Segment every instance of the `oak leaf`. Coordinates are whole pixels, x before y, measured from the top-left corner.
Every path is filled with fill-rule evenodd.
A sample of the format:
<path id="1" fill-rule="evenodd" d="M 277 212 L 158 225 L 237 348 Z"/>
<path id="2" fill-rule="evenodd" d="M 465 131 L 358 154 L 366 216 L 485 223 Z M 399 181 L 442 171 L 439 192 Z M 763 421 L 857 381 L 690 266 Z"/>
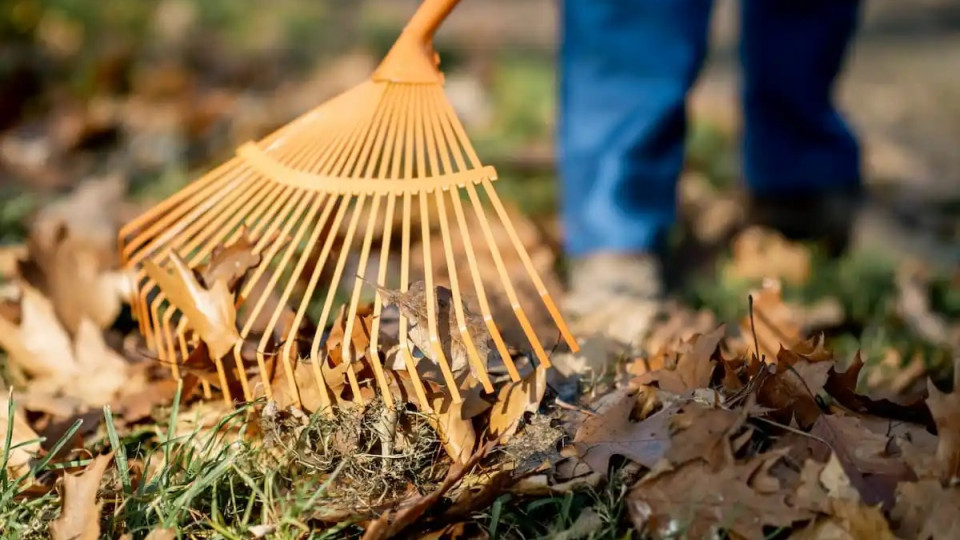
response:
<path id="1" fill-rule="evenodd" d="M 746 539 L 763 539 L 763 526 L 791 527 L 792 523 L 811 518 L 810 512 L 790 506 L 787 502 L 787 490 L 761 493 L 748 484 L 750 477 L 769 460 L 780 460 L 783 454 L 777 453 L 771 456 L 761 455 L 753 458 L 761 463 L 747 463 L 714 470 L 704 461 L 692 461 L 677 469 L 650 475 L 636 484 L 628 494 L 627 505 L 632 520 L 637 529 L 647 531 L 655 538 L 675 538 L 678 534 L 687 538 L 711 538 L 724 529 Z"/>
<path id="2" fill-rule="evenodd" d="M 695 389 L 708 387 L 716 364 L 712 359 L 725 333 L 725 329 L 722 325 L 711 332 L 694 336 L 681 347 L 680 355 L 673 369 L 658 369 L 644 373 L 634 381 L 636 384 L 647 385 L 656 383 L 662 389 L 676 394 L 680 394 Z"/>
<path id="3" fill-rule="evenodd" d="M 597 473 L 606 474 L 611 456 L 621 455 L 649 468 L 653 468 L 663 457 L 670 447 L 670 419 L 679 412 L 680 408 L 676 406 L 665 408 L 638 422 L 631 421 L 631 415 L 637 403 L 637 391 L 628 389 L 620 391 L 607 406 L 585 420 L 579 428 L 574 438 L 574 445 L 585 462 Z"/>

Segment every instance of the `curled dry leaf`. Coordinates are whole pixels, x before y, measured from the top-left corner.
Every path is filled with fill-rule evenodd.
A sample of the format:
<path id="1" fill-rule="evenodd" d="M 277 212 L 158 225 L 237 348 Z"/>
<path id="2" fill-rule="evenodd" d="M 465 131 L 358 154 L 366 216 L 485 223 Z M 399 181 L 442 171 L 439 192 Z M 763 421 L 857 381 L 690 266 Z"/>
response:
<path id="1" fill-rule="evenodd" d="M 773 410 L 771 414 L 782 423 L 789 424 L 793 417 L 802 429 L 810 429 L 821 413 L 815 397 L 822 390 L 827 380 L 829 371 L 833 367 L 832 356 L 821 354 L 815 345 L 806 342 L 793 349 L 781 348 L 777 354 L 776 371 L 764 379 L 758 391 L 758 403 Z"/>
<path id="2" fill-rule="evenodd" d="M 54 540 L 98 540 L 100 533 L 100 512 L 101 504 L 97 503 L 96 499 L 101 480 L 106 469 L 112 460 L 112 453 L 100 456 L 92 461 L 81 475 L 75 475 L 67 473 L 64 477 L 63 486 L 62 508 L 59 518 L 51 524 L 51 535 Z"/>
<path id="3" fill-rule="evenodd" d="M 673 369 L 661 369 L 649 371 L 637 378 L 634 383 L 644 385 L 656 384 L 662 389 L 676 394 L 680 394 L 695 389 L 708 387 L 716 364 L 712 359 L 725 332 L 725 327 L 721 326 L 706 334 L 693 336 L 690 340 L 683 344 L 677 352 L 680 356 Z"/>
<path id="4" fill-rule="evenodd" d="M 790 506 L 787 502 L 788 491 L 761 493 L 747 483 L 758 468 L 758 463 L 749 463 L 726 467 L 714 472 L 704 461 L 693 461 L 677 469 L 650 475 L 636 484 L 628 494 L 627 504 L 631 519 L 638 530 L 645 530 L 656 538 L 673 538 L 679 535 L 686 538 L 711 538 L 722 530 L 730 531 L 739 537 L 758 540 L 764 538 L 763 526 L 789 527 L 795 522 L 811 518 L 809 512 Z M 782 454 L 770 456 L 762 455 L 752 458 L 761 462 L 760 468 L 767 459 L 780 460 Z"/>
<path id="5" fill-rule="evenodd" d="M 844 371 L 839 371 L 835 365 L 830 371 L 824 388 L 830 396 L 845 407 L 859 413 L 868 413 L 885 417 L 907 421 L 925 425 L 932 425 L 933 421 L 923 395 L 917 396 L 889 396 L 883 397 L 866 395 L 858 393 L 858 384 L 861 371 L 864 366 L 859 350 L 853 360 Z"/>
<path id="6" fill-rule="evenodd" d="M 21 411 L 15 408 L 11 419 L 10 413 L 10 400 L 4 396 L 0 401 L 0 456 L 8 455 L 7 469 L 15 477 L 24 474 L 29 468 L 29 462 L 41 448 L 39 441 L 35 441 L 40 436 L 32 429 Z M 5 446 L 7 432 L 12 429 L 11 450 L 7 453 Z"/>
<path id="7" fill-rule="evenodd" d="M 373 318 L 373 309 L 372 305 L 359 306 L 355 316 L 351 334 L 351 350 L 355 360 L 367 354 L 369 350 Z M 335 365 L 340 365 L 342 361 L 342 349 L 347 318 L 346 305 L 342 306 L 326 340 L 325 346 L 327 354 Z"/>
<path id="8" fill-rule="evenodd" d="M 151 260 L 145 260 L 143 266 L 149 277 L 155 281 L 171 303 L 185 315 L 191 327 L 198 333 L 201 340 L 206 343 L 213 358 L 221 358 L 230 350 L 240 338 L 236 325 L 237 314 L 233 297 L 225 281 L 220 280 L 207 287 L 202 286 L 184 261 L 175 253 L 171 253 L 169 257 L 172 269 L 168 270 L 161 267 Z"/>
<path id="9" fill-rule="evenodd" d="M 852 485 L 856 489 L 864 503 L 871 505 L 881 503 L 887 508 L 891 507 L 894 501 L 894 490 L 898 482 L 915 480 L 916 476 L 899 453 L 892 453 L 888 438 L 877 434 L 862 426 L 858 419 L 852 417 L 823 415 L 819 418 L 811 431 L 817 438 L 826 442 L 829 447 L 814 439 L 809 439 L 815 457 L 822 461 L 827 455 L 835 456 Z"/>
<path id="10" fill-rule="evenodd" d="M 960 358 L 954 361 L 954 384 L 952 393 L 945 393 L 938 390 L 932 381 L 928 380 L 928 388 L 929 396 L 926 401 L 937 427 L 938 441 L 936 456 L 940 474 L 940 480 L 945 484 L 956 484 L 960 478 Z"/>
<path id="11" fill-rule="evenodd" d="M 543 366 L 539 366 L 524 379 L 504 385 L 500 390 L 496 402 L 490 410 L 489 429 L 491 437 L 498 438 L 501 443 L 505 443 L 516 431 L 524 414 L 536 412 L 544 395 L 546 389 L 547 371 Z"/>
<path id="12" fill-rule="evenodd" d="M 204 284 L 209 287 L 219 281 L 225 282 L 229 290 L 234 291 L 238 288 L 240 282 L 250 270 L 260 264 L 262 258 L 260 254 L 254 252 L 255 241 L 244 233 L 236 241 L 227 246 L 219 245 L 214 248 L 210 256 L 209 262 L 198 269 Z"/>

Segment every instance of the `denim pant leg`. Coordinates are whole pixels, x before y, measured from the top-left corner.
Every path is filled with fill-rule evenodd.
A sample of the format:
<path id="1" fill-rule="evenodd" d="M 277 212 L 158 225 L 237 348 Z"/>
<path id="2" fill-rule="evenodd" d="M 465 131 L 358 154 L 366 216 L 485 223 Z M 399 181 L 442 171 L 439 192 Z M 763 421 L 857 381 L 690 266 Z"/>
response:
<path id="1" fill-rule="evenodd" d="M 563 31 L 560 58 L 559 165 L 562 184 L 562 209 L 567 253 L 574 256 L 600 251 L 634 252 L 655 250 L 675 218 L 676 185 L 683 163 L 683 146 L 686 128 L 685 98 L 699 71 L 705 55 L 711 0 L 564 0 L 562 13 Z"/>
<path id="2" fill-rule="evenodd" d="M 860 151 L 855 137 L 833 104 L 832 90 L 857 24 L 860 1 L 854 0 L 741 0 L 742 29 L 740 51 L 743 73 L 742 95 L 745 118 L 743 149 L 745 178 L 751 191 L 761 197 L 811 196 L 833 190 L 842 191 L 859 189 L 861 173 Z"/>

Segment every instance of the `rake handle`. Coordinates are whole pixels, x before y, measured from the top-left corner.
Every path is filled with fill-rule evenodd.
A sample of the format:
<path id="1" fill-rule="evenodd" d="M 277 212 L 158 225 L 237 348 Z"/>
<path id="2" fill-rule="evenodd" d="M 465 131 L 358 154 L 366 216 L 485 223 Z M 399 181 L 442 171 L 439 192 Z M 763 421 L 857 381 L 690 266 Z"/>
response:
<path id="1" fill-rule="evenodd" d="M 403 83 L 443 83 L 443 76 L 437 67 L 439 60 L 433 46 L 433 38 L 436 30 L 454 8 L 461 0 L 424 0 L 411 18 L 387 55 L 374 73 L 373 80 Z"/>
<path id="2" fill-rule="evenodd" d="M 432 46 L 433 36 L 440 25 L 459 2 L 461 0 L 424 0 L 404 29 L 401 36 L 406 35 L 424 45 Z"/>

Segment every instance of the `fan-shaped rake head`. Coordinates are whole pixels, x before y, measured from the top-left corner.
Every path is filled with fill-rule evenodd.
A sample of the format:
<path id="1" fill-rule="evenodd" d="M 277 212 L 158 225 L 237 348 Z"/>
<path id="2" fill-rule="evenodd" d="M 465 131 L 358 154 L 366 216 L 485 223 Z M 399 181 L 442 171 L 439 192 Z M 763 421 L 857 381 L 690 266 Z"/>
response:
<path id="1" fill-rule="evenodd" d="M 350 283 L 343 336 L 368 331 L 369 350 L 357 350 L 354 339 L 343 339 L 339 353 L 353 399 L 360 399 L 365 384 L 375 384 L 380 395 L 392 407 L 390 384 L 379 353 L 383 307 L 402 298 L 419 302 L 421 310 L 399 309 L 399 353 L 421 406 L 430 407 L 421 375 L 425 368 L 436 367 L 454 402 L 460 402 L 460 375 L 469 370 L 488 392 L 492 390 L 487 360 L 499 358 L 514 381 L 520 376 L 493 317 L 489 297 L 504 294 L 539 363 L 549 366 L 549 359 L 517 294 L 516 279 L 532 283 L 564 339 L 574 351 L 578 347 L 515 230 L 493 186 L 496 170 L 481 163 L 444 92 L 431 35 L 457 0 L 425 0 L 372 78 L 309 112 L 260 141 L 239 147 L 236 156 L 128 224 L 120 233 L 120 250 L 125 263 L 137 269 L 137 296 L 131 302 L 149 346 L 179 374 L 183 362 L 197 348 L 194 309 L 173 298 L 150 265 L 171 262 L 201 270 L 216 249 L 252 238 L 250 248 L 241 252 L 250 271 L 237 287 L 238 339 L 223 351 L 210 350 L 225 399 L 232 400 L 231 381 L 238 382 L 245 400 L 272 395 L 273 370 L 280 370 L 292 397 L 303 391 L 296 375 L 301 363 L 309 363 L 324 406 L 341 398 L 328 390 L 327 329 L 341 282 Z M 510 275 L 493 228 L 504 230 L 527 275 Z M 370 328 L 357 328 L 364 289 L 376 294 Z M 498 273 L 498 291 L 486 286 L 477 261 L 481 256 L 491 258 Z M 357 376 L 352 359 L 366 355 L 373 372 L 369 380 Z M 386 289 L 388 277 L 396 281 L 390 262 L 399 253 L 398 294 Z M 411 265 L 411 244 L 422 241 L 422 265 Z M 443 246 L 443 260 L 435 261 L 429 247 L 438 237 Z M 474 295 L 479 313 L 474 314 L 464 299 Z"/>

